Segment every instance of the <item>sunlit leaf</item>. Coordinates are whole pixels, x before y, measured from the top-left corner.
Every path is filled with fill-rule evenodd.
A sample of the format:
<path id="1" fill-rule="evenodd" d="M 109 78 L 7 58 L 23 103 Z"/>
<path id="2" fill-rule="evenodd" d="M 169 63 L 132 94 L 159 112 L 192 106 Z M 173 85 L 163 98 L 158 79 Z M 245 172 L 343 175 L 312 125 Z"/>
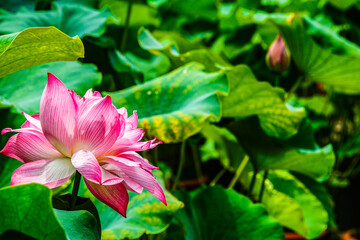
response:
<path id="1" fill-rule="evenodd" d="M 271 217 L 277 220 L 282 225 L 295 231 L 308 239 L 312 239 L 318 236 L 327 228 L 328 220 L 328 215 L 322 204 L 312 192 L 300 181 L 296 177 L 285 171 L 278 170 L 274 171 L 270 171 L 266 181 L 262 199 L 262 203 Z M 252 193 L 257 197 L 259 196 L 262 182 L 262 177 L 259 173 L 256 178 L 256 182 Z M 250 174 L 242 176 L 242 180 L 245 186 L 249 186 L 252 175 L 252 171 L 248 173 Z"/>
<path id="2" fill-rule="evenodd" d="M 185 239 L 202 239 L 206 240 L 219 239 L 262 239 L 267 240 L 274 239 L 283 239 L 283 229 L 279 224 L 268 216 L 264 207 L 258 204 L 254 204 L 246 197 L 233 190 L 225 189 L 219 186 L 205 188 L 190 194 L 184 191 L 178 191 L 174 192 L 175 196 L 185 203 L 185 208 L 180 210 L 175 217 L 182 225 L 185 231 Z"/>
<path id="3" fill-rule="evenodd" d="M 71 38 L 54 27 L 44 27 L 42 28 L 30 28 L 18 33 L 0 36 L 0 78 L 15 72 L 21 70 L 37 65 L 50 62 L 61 61 L 74 61 L 81 57 L 84 57 L 84 48 L 80 38 Z"/>
<path id="4" fill-rule="evenodd" d="M 183 207 L 183 203 L 178 200 L 172 195 L 164 189 L 165 196 L 168 204 L 167 207 L 154 196 L 145 190 L 141 194 L 129 192 L 129 203 L 127 211 L 127 217 L 125 218 L 118 213 L 95 198 L 89 191 L 82 180 L 80 187 L 79 196 L 88 197 L 93 201 L 98 210 L 100 216 L 102 232 L 102 239 L 112 240 L 125 239 L 123 238 L 135 239 L 144 234 L 156 234 L 164 231 L 169 225 L 174 215 L 179 209 Z M 155 170 L 153 173 L 160 185 L 164 188 L 161 171 Z"/>
<path id="5" fill-rule="evenodd" d="M 170 62 L 168 58 L 163 54 L 159 55 L 153 55 L 148 59 L 141 58 L 134 54 L 129 52 L 122 54 L 120 51 L 116 50 L 114 52 L 110 52 L 110 60 L 112 65 L 116 71 L 121 72 L 133 72 L 140 73 L 144 75 L 144 81 L 155 78 L 165 73 L 169 70 L 170 66 Z"/>
<path id="6" fill-rule="evenodd" d="M 353 5 L 359 2 L 359 0 L 325 0 L 334 6 L 338 8 L 343 11 L 346 10 Z"/>
<path id="7" fill-rule="evenodd" d="M 256 118 L 248 118 L 237 122 L 230 125 L 230 129 L 236 136 L 244 149 L 250 157 L 250 159 L 256 168 L 259 170 L 280 169 L 296 171 L 317 179 L 322 179 L 328 177 L 335 162 L 335 156 L 331 145 L 328 145 L 322 148 L 318 147 L 313 139 L 302 138 L 300 143 L 295 139 L 305 133 L 300 129 L 297 135 L 287 141 L 280 141 L 267 136 L 264 131 L 260 128 L 259 124 Z M 313 133 L 304 132 L 308 135 Z"/>
<path id="8" fill-rule="evenodd" d="M 145 131 L 150 139 L 155 137 L 162 141 L 167 143 L 174 142 L 180 142 L 199 132 L 205 123 L 211 121 L 219 121 L 221 116 L 220 102 L 218 98 L 219 93 L 226 94 L 228 87 L 227 80 L 223 72 L 211 73 L 205 73 L 202 66 L 198 64 L 193 63 L 184 66 L 166 75 L 136 86 L 120 91 L 108 94 L 112 97 L 113 104 L 117 107 L 126 107 L 129 112 L 133 110 L 138 110 L 139 124 Z"/>
<path id="9" fill-rule="evenodd" d="M 305 115 L 305 110 L 302 108 L 295 108 L 286 104 L 284 98 L 285 92 L 280 88 L 275 88 L 266 82 L 258 82 L 248 66 L 240 65 L 227 70 L 227 75 L 230 82 L 230 94 L 222 99 L 223 107 L 223 117 L 246 117 L 254 115 L 257 115 L 260 121 L 261 126 L 267 134 L 267 135 L 286 139 L 297 133 L 299 126 Z"/>
<path id="10" fill-rule="evenodd" d="M 244 65 L 233 67 L 219 55 L 206 49 L 198 49 L 186 51 L 186 47 L 180 47 L 182 41 L 177 40 L 173 37 L 163 38 L 157 37 L 164 40 L 159 40 L 146 29 L 139 30 L 139 43 L 145 49 L 152 51 L 159 51 L 167 54 L 172 61 L 174 65 L 178 67 L 190 62 L 198 62 L 205 66 L 206 71 L 212 72 L 216 72 L 220 69 L 224 69 L 229 82 L 230 92 L 228 96 L 222 98 L 222 117 L 245 117 L 253 115 L 258 115 L 261 125 L 268 135 L 281 138 L 288 138 L 297 133 L 300 124 L 305 115 L 305 110 L 302 108 L 295 108 L 286 104 L 284 99 L 285 91 L 280 88 L 275 88 L 266 82 L 259 82 L 248 67 Z M 197 46 L 192 47 L 197 48 Z"/>
<path id="11" fill-rule="evenodd" d="M 72 4 L 55 4 L 55 9 L 48 11 L 41 11 L 35 12 L 26 10 L 15 13 L 4 13 L 0 15 L 0 33 L 6 34 L 9 33 L 18 32 L 30 27 L 43 27 L 54 26 L 62 31 L 72 37 L 78 35 L 81 39 L 86 35 L 88 36 L 99 37 L 105 32 L 106 28 L 105 23 L 107 18 L 112 16 L 108 9 L 104 9 L 100 11 L 82 5 Z"/>
<path id="12" fill-rule="evenodd" d="M 0 235 L 8 230 L 15 230 L 37 239 L 56 239 L 63 240 L 67 239 L 64 231 L 54 214 L 51 204 L 51 193 L 50 189 L 43 185 L 31 183 L 33 184 L 21 185 L 3 188 L 0 191 L 0 199 L 1 203 L 0 212 L 1 217 L 0 220 Z"/>
<path id="13" fill-rule="evenodd" d="M 37 66 L 14 73 L 0 80 L 0 106 L 2 105 L 6 107 L 13 106 L 17 112 L 25 112 L 29 114 L 35 114 L 39 112 L 40 101 L 43 90 L 47 82 L 47 72 L 52 73 L 64 82 L 68 89 L 75 90 L 76 93 L 82 95 L 90 88 L 100 83 L 101 79 L 101 74 L 97 72 L 97 66 L 90 64 L 84 64 L 77 62 L 59 62 L 57 63 L 50 63 Z"/>

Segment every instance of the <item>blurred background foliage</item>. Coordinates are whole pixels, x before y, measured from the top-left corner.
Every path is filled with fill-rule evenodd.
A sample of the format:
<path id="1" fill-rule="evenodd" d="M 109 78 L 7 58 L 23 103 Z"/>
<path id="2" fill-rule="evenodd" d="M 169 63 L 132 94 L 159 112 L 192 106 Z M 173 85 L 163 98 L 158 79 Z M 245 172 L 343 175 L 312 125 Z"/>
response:
<path id="1" fill-rule="evenodd" d="M 149 193 L 131 194 L 127 218 L 123 218 L 111 209 L 97 200 L 83 187 L 80 196 L 91 198 L 97 210 L 95 216 L 81 209 L 69 215 L 51 208 L 50 189 L 36 184 L 6 188 L 9 184 L 12 173 L 21 163 L 0 155 L 0 191 L 3 204 L 0 213 L 8 221 L 0 220 L 0 234 L 23 234 L 35 238 L 47 237 L 51 228 L 59 233 L 51 239 L 99 239 L 99 220 L 101 224 L 101 239 L 284 239 L 299 234 L 298 239 L 338 239 L 344 230 L 360 228 L 360 162 L 360 26 L 359 22 L 360 0 L 155 0 L 35 0 L 6 0 L 0 2 L 0 128 L 11 127 L 18 128 L 24 120 L 20 112 L 38 113 L 41 93 L 46 83 L 46 72 L 51 72 L 60 78 L 68 88 L 80 94 L 91 88 L 110 95 L 115 106 L 138 111 L 140 127 L 144 129 L 147 139 L 156 138 L 165 143 L 143 155 L 159 168 L 155 175 L 164 187 L 169 205 L 165 207 Z M 268 68 L 266 54 L 279 33 L 292 60 L 286 70 L 280 73 Z M 69 192 L 70 182 L 52 192 L 54 196 Z M 17 205 L 13 196 L 26 199 L 30 203 Z M 38 196 L 45 196 L 46 204 L 38 207 Z M 22 224 L 18 224 L 21 213 L 28 213 Z M 2 148 L 10 136 L 1 136 Z M 49 215 L 52 222 L 41 222 Z M 37 207 L 42 211 L 29 211 Z"/>

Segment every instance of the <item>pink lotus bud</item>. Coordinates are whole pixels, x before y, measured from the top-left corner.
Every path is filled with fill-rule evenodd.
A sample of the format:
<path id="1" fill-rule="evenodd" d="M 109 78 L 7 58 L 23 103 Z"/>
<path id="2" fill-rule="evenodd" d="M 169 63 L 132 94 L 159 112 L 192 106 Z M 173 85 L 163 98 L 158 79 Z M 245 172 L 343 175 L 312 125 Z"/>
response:
<path id="1" fill-rule="evenodd" d="M 289 66 L 291 58 L 290 57 L 290 53 L 286 47 L 284 42 L 280 34 L 278 34 L 278 35 L 274 41 L 271 45 L 267 53 L 266 58 L 266 63 L 270 70 L 274 71 L 275 72 L 282 73 L 286 72 Z"/>

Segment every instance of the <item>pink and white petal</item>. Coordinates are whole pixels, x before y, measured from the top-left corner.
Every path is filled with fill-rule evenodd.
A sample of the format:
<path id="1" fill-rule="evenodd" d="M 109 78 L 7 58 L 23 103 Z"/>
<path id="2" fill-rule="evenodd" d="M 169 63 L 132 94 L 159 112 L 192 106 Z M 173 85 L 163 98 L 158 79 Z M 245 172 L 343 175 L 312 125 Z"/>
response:
<path id="1" fill-rule="evenodd" d="M 128 118 L 126 122 L 130 125 L 131 129 L 136 129 L 138 125 L 138 117 L 136 109 L 134 112 L 133 110 L 133 115 Z"/>
<path id="2" fill-rule="evenodd" d="M 140 164 L 137 164 L 127 160 L 113 157 L 102 162 L 107 162 L 105 163 L 107 164 L 103 165 L 103 168 L 117 175 L 123 179 L 125 184 L 124 185 L 126 188 L 134 192 L 140 193 L 143 191 L 143 187 L 132 179 L 127 174 L 122 171 L 121 167 L 119 167 L 119 161 L 126 165 L 130 167 L 140 167 Z"/>
<path id="3" fill-rule="evenodd" d="M 69 158 L 57 158 L 59 159 L 47 160 L 40 160 L 32 162 L 26 163 L 14 171 L 11 181 L 11 185 L 16 185 L 30 183 L 34 182 L 37 183 L 44 184 L 50 188 L 54 188 L 61 185 L 68 180 L 75 171 L 75 168 L 73 167 Z"/>
<path id="4" fill-rule="evenodd" d="M 101 184 L 102 176 L 102 171 L 100 166 L 96 158 L 90 151 L 86 150 L 80 150 L 73 154 L 72 158 L 71 159 L 72 164 L 76 169 L 84 178 L 88 180 L 96 183 Z"/>
<path id="5" fill-rule="evenodd" d="M 97 91 L 93 92 L 93 91 L 94 90 L 91 89 L 87 90 L 87 91 L 84 96 L 85 99 L 95 97 L 100 97 L 100 98 L 102 97 L 100 93 Z"/>
<path id="6" fill-rule="evenodd" d="M 137 166 L 130 166 L 122 161 L 121 160 L 117 161 L 110 159 L 105 161 L 111 163 L 111 172 L 123 178 L 126 183 L 132 188 L 134 182 L 138 184 L 144 188 L 151 193 L 166 205 L 167 205 L 164 193 L 161 187 L 154 176 L 148 171 L 144 169 L 140 166 L 136 167 Z"/>
<path id="7" fill-rule="evenodd" d="M 105 98 L 93 98 L 87 99 L 79 110 L 78 115 L 78 124 L 75 131 L 75 140 L 73 148 L 73 153 L 84 149 L 90 151 L 97 157 L 106 152 L 115 142 L 119 135 L 121 126 L 119 120 L 119 115 L 116 109 L 111 102 L 110 96 L 106 96 Z"/>
<path id="8" fill-rule="evenodd" d="M 48 82 L 43 92 L 40 104 L 40 120 L 42 129 L 45 136 L 54 147 L 66 156 L 71 157 L 71 149 L 73 144 L 77 113 L 76 109 L 77 107 L 70 92 L 62 82 L 49 72 L 48 75 Z"/>
<path id="9" fill-rule="evenodd" d="M 28 133 L 24 133 L 22 132 L 11 137 L 8 141 L 4 148 L 0 153 L 18 160 L 25 163 L 30 162 L 46 159 L 52 159 L 61 158 L 64 156 L 54 148 L 41 133 L 36 134 Z"/>
<path id="10" fill-rule="evenodd" d="M 129 152 L 125 152 L 119 155 L 118 156 L 118 157 L 128 159 L 135 162 L 140 163 L 142 167 L 143 168 L 149 171 L 151 171 L 155 169 L 158 169 L 158 167 L 156 167 L 150 164 L 148 160 L 144 158 L 139 154 L 135 152 L 131 151 Z"/>
<path id="11" fill-rule="evenodd" d="M 128 114 L 126 108 L 124 107 L 117 109 L 118 113 L 124 117 L 125 119 L 125 121 L 128 117 Z"/>
<path id="12" fill-rule="evenodd" d="M 123 216 L 126 217 L 126 212 L 129 200 L 129 197 L 126 188 L 122 185 L 124 184 L 120 183 L 115 185 L 101 185 L 85 180 L 85 182 L 88 188 L 92 194 L 102 202 L 104 203 L 119 213 Z"/>
<path id="13" fill-rule="evenodd" d="M 139 186 L 141 185 L 136 185 L 138 186 L 137 188 L 133 188 L 128 185 L 124 180 L 123 183 L 122 183 L 127 190 L 138 193 L 142 193 L 143 191 L 143 187 Z"/>
<path id="14" fill-rule="evenodd" d="M 41 124 L 39 118 L 39 114 L 36 114 L 31 116 L 23 112 L 22 115 L 23 113 L 26 119 L 27 119 L 23 125 L 22 124 L 21 128 L 35 128 L 41 131 L 42 131 L 41 128 Z"/>
<path id="15" fill-rule="evenodd" d="M 30 128 L 22 128 L 18 129 L 6 128 L 1 131 L 1 133 L 2 135 L 7 133 L 10 132 L 27 133 L 38 134 L 38 133 L 42 134 L 41 130 L 38 129 L 33 127 L 28 127 Z"/>
<path id="16" fill-rule="evenodd" d="M 153 139 L 153 140 L 145 142 L 138 142 L 133 144 L 129 146 L 122 145 L 116 146 L 117 148 L 112 150 L 113 155 L 117 155 L 123 153 L 121 152 L 134 151 L 142 151 L 154 148 L 155 147 L 160 144 L 162 144 L 162 142 L 153 143 L 157 140 L 155 139 Z M 109 154 L 107 153 L 107 155 L 111 155 Z"/>

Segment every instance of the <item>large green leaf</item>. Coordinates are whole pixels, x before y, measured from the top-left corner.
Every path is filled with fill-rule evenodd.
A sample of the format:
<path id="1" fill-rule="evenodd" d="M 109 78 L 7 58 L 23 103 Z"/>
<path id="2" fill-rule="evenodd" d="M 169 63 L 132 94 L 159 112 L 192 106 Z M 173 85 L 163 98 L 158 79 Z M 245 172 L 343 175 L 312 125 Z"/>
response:
<path id="1" fill-rule="evenodd" d="M 317 179 L 322 179 L 327 177 L 330 173 L 335 162 L 335 156 L 331 144 L 321 148 L 317 146 L 313 138 L 308 139 L 305 135 L 313 134 L 300 129 L 298 134 L 287 141 L 280 141 L 266 135 L 264 131 L 260 127 L 256 118 L 247 118 L 231 124 L 230 129 L 236 136 L 243 147 L 250 157 L 250 159 L 256 168 L 259 170 L 280 169 L 296 171 Z M 299 143 L 296 138 L 300 138 L 303 140 Z"/>
<path id="2" fill-rule="evenodd" d="M 328 220 L 328 215 L 321 201 L 299 180 L 288 172 L 279 170 L 270 171 L 266 181 L 262 199 L 262 203 L 271 217 L 277 220 L 282 225 L 295 231 L 308 239 L 312 239 L 318 236 L 327 228 Z M 260 193 L 262 177 L 259 173 L 256 178 L 256 182 L 252 193 L 257 197 Z M 252 171 L 247 174 L 244 174 L 241 180 L 248 188 L 252 175 Z"/>
<path id="3" fill-rule="evenodd" d="M 291 53 L 292 58 L 299 69 L 303 74 L 303 79 L 312 82 L 320 82 L 332 87 L 335 91 L 348 94 L 356 94 L 360 93 L 360 86 L 359 82 L 360 76 L 360 50 L 358 46 L 341 37 L 336 34 L 329 34 L 329 30 L 320 24 L 300 14 L 269 14 L 265 12 L 258 11 L 254 12 L 247 10 L 243 10 L 237 16 L 239 21 L 247 21 L 248 23 L 267 24 L 274 24 L 280 31 Z M 311 36 L 319 38 L 321 35 L 326 41 L 326 46 L 322 48 Z M 335 50 L 343 54 L 335 53 Z"/>
<path id="4" fill-rule="evenodd" d="M 0 234 L 1 234 L 8 230 L 15 230 L 37 239 L 59 239 L 63 240 L 67 239 L 64 230 L 56 219 L 51 204 L 51 190 L 45 186 L 38 184 L 34 184 L 30 184 L 7 187 L 0 190 L 0 199 L 1 203 L 0 212 Z"/>
<path id="5" fill-rule="evenodd" d="M 325 0 L 330 3 L 334 6 L 340 9 L 341 10 L 345 11 L 346 10 L 353 5 L 359 2 L 359 0 Z"/>
<path id="6" fill-rule="evenodd" d="M 73 240 L 95 240 L 100 239 L 100 233 L 98 233 L 96 225 L 98 224 L 94 216 L 89 212 L 84 210 L 72 211 L 66 211 L 62 210 L 54 209 L 54 213 L 61 224 L 65 229 L 67 238 Z"/>
<path id="7" fill-rule="evenodd" d="M 56 4 L 55 9 L 48 11 L 40 11 L 36 12 L 25 10 L 14 13 L 4 13 L 0 15 L 0 33 L 5 34 L 21 31 L 30 27 L 43 27 L 54 26 L 56 27 L 70 36 L 74 36 L 78 35 L 82 39 L 85 35 L 89 36 L 98 37 L 104 33 L 106 29 L 105 22 L 108 17 L 112 16 L 108 9 L 104 9 L 100 11 L 82 5 L 72 4 Z"/>
<path id="8" fill-rule="evenodd" d="M 145 131 L 149 138 L 155 137 L 167 143 L 174 142 L 180 142 L 199 132 L 204 124 L 209 121 L 219 121 L 221 116 L 220 102 L 217 96 L 221 93 L 225 94 L 228 90 L 227 80 L 223 72 L 209 73 L 205 73 L 202 65 L 193 63 L 184 66 L 168 74 L 145 83 L 118 92 L 110 93 L 115 107 L 126 107 L 129 112 L 133 110 L 138 110 L 139 124 Z"/>
<path id="9" fill-rule="evenodd" d="M 101 74 L 97 72 L 96 66 L 91 64 L 84 64 L 77 62 L 59 62 L 55 63 L 50 63 L 37 66 L 14 73 L 1 79 L 0 84 L 0 107 L 4 107 L 13 106 L 17 112 L 26 112 L 29 114 L 34 114 L 39 112 L 40 99 L 47 80 L 47 72 L 53 73 L 56 76 L 71 90 L 75 90 L 76 93 L 82 95 L 90 88 L 100 83 L 101 79 Z"/>
<path id="10" fill-rule="evenodd" d="M 205 66 L 206 71 L 212 72 L 216 72 L 224 68 L 229 82 L 230 92 L 228 96 L 221 98 L 223 103 L 222 114 L 223 117 L 245 117 L 253 115 L 258 115 L 261 125 L 268 135 L 281 138 L 288 138 L 297 133 L 300 124 L 305 115 L 305 110 L 302 108 L 295 108 L 286 104 L 284 99 L 285 91 L 280 88 L 275 88 L 266 82 L 259 82 L 248 67 L 244 65 L 233 67 L 225 60 L 221 56 L 206 49 L 200 49 L 190 50 L 182 45 L 186 45 L 177 37 L 165 37 L 157 31 L 157 39 L 146 29 L 139 30 L 139 43 L 143 48 L 156 53 L 162 52 L 170 58 L 175 66 L 181 66 L 190 62 L 198 62 Z M 193 46 L 194 49 L 199 46 Z"/>
<path id="11" fill-rule="evenodd" d="M 265 209 L 260 204 L 254 204 L 247 198 L 239 194 L 233 190 L 225 189 L 219 186 L 209 187 L 197 191 L 190 194 L 184 191 L 178 191 L 174 192 L 175 196 L 185 203 L 185 208 L 181 210 L 177 213 L 176 218 L 182 225 L 185 231 L 185 239 L 200 239 L 208 240 L 217 239 L 262 239 L 267 240 L 274 239 L 283 239 L 283 229 L 279 224 L 268 216 Z"/>
<path id="12" fill-rule="evenodd" d="M 144 234 L 157 234 L 164 231 L 169 225 L 176 211 L 183 207 L 183 203 L 178 200 L 166 190 L 165 190 L 161 172 L 158 170 L 154 170 L 153 173 L 157 180 L 163 188 L 168 205 L 166 206 L 162 203 L 154 196 L 145 190 L 140 194 L 129 192 L 129 201 L 126 218 L 125 218 L 115 211 L 95 198 L 90 192 L 83 181 L 81 182 L 79 196 L 90 198 L 93 202 L 98 210 L 100 216 L 102 233 L 102 239 L 112 240 L 125 239 L 123 238 L 135 239 Z"/>
<path id="13" fill-rule="evenodd" d="M 50 62 L 59 61 L 74 61 L 81 57 L 84 57 L 84 48 L 80 38 L 71 38 L 54 27 L 39 27 L 37 28 L 30 28 L 18 33 L 0 36 L 0 78 L 15 72 L 21 70 L 37 65 Z"/>
<path id="14" fill-rule="evenodd" d="M 138 73 L 142 74 L 145 81 L 155 78 L 169 71 L 170 66 L 170 62 L 168 58 L 163 54 L 157 55 L 153 55 L 148 59 L 141 58 L 134 54 L 129 52 L 122 54 L 120 51 L 116 50 L 111 52 L 110 53 L 110 60 L 113 67 L 117 72 L 131 72 Z"/>
<path id="15" fill-rule="evenodd" d="M 259 82 L 248 67 L 244 65 L 240 65 L 228 70 L 227 74 L 230 84 L 230 94 L 222 99 L 223 107 L 223 117 L 246 117 L 254 115 L 257 115 L 260 121 L 260 125 L 269 136 L 284 138 L 288 138 L 296 134 L 305 115 L 305 110 L 302 108 L 295 108 L 286 104 L 284 99 L 285 91 L 280 88 L 275 88 L 266 82 Z"/>
<path id="16" fill-rule="evenodd" d="M 310 81 L 321 82 L 334 88 L 335 91 L 350 94 L 355 94 L 360 93 L 360 68 L 358 67 L 360 64 L 360 55 L 339 55 L 335 54 L 330 50 L 322 48 L 307 34 L 304 28 L 304 24 L 302 18 L 299 16 L 295 16 L 290 25 L 279 25 L 280 29 L 291 52 L 294 60 L 299 69 L 305 74 L 306 80 Z"/>

